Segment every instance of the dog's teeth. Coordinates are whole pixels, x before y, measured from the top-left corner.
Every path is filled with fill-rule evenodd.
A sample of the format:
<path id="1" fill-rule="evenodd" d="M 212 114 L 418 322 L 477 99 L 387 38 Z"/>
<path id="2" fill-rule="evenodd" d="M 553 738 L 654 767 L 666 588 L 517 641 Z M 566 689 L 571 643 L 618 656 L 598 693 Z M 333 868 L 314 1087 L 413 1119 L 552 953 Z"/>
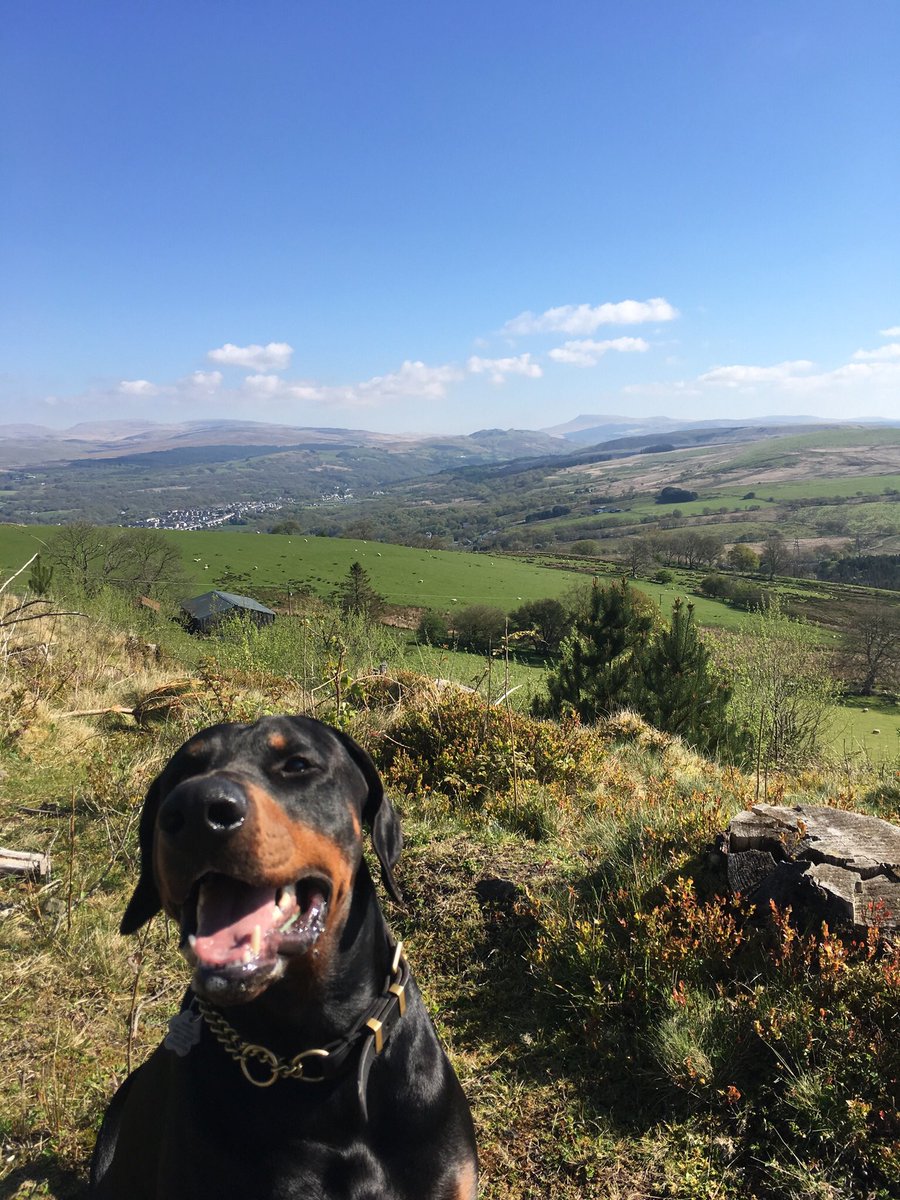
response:
<path id="1" fill-rule="evenodd" d="M 276 922 L 282 918 L 283 914 L 282 910 L 277 903 L 273 908 L 273 914 L 272 912 L 273 920 Z"/>
<path id="2" fill-rule="evenodd" d="M 250 947 L 254 956 L 259 955 L 261 948 L 261 927 L 257 924 L 254 928 L 251 938 Z"/>
<path id="3" fill-rule="evenodd" d="M 191 950 L 195 949 L 197 939 L 195 934 L 188 934 L 187 941 L 189 946 Z"/>
<path id="4" fill-rule="evenodd" d="M 248 946 L 244 948 L 243 956 L 243 960 L 244 964 L 249 963 L 253 960 L 254 954 L 252 948 Z"/>

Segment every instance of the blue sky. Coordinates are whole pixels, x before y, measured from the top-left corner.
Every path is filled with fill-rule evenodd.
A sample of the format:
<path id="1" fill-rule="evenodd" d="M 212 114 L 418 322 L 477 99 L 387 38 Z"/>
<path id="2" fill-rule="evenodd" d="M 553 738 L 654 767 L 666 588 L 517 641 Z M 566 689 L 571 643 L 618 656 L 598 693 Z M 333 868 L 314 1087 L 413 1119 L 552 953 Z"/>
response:
<path id="1" fill-rule="evenodd" d="M 0 300 L 0 421 L 60 425 L 111 417 L 174 421 L 223 417 L 397 431 L 469 432 L 482 427 L 546 427 L 586 412 L 726 418 L 781 413 L 855 418 L 900 415 L 900 3 L 760 0 L 752 4 L 687 0 L 410 2 L 278 0 L 20 0 L 6 4 L 0 59 Z"/>

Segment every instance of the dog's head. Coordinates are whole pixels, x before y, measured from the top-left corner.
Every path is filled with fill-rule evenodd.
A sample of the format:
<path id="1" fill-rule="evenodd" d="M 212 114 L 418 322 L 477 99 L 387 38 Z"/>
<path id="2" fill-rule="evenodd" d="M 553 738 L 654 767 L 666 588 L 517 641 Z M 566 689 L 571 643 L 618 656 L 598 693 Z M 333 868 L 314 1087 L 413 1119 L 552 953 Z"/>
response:
<path id="1" fill-rule="evenodd" d="M 309 717 L 265 717 L 253 724 L 220 724 L 195 735 L 178 750 L 149 789 L 140 820 L 141 876 L 121 922 L 122 933 L 132 933 L 161 908 L 180 925 L 183 954 L 194 968 L 193 987 L 206 998 L 226 1005 L 249 1000 L 283 975 L 290 960 L 317 958 L 323 950 L 336 944 L 345 923 L 362 855 L 362 827 L 369 827 L 386 889 L 399 900 L 392 872 L 403 844 L 399 824 L 370 756 L 346 734 Z"/>

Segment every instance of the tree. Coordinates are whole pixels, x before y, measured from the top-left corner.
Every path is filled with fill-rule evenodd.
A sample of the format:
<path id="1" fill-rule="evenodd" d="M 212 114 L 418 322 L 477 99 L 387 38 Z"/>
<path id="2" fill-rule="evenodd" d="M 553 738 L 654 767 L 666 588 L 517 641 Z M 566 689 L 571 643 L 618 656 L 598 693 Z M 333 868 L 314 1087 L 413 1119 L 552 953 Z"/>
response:
<path id="1" fill-rule="evenodd" d="M 629 538 L 623 543 L 624 559 L 628 567 L 631 578 L 637 578 L 638 574 L 646 569 L 652 560 L 653 556 L 649 541 L 645 538 Z"/>
<path id="2" fill-rule="evenodd" d="M 717 670 L 695 624 L 693 606 L 677 598 L 674 603 L 670 623 L 651 640 L 641 658 L 641 688 L 635 705 L 645 718 L 659 729 L 676 734 L 703 753 L 708 754 L 725 749 L 728 757 L 734 757 L 748 745 L 748 734 L 732 721 L 728 712 L 731 689 Z"/>
<path id="3" fill-rule="evenodd" d="M 379 594 L 371 583 L 369 575 L 359 562 L 355 561 L 350 566 L 347 576 L 334 592 L 335 597 L 344 612 L 363 616 L 376 621 L 383 611 L 385 604 L 384 597 Z"/>
<path id="4" fill-rule="evenodd" d="M 718 657 L 729 674 L 733 689 L 731 716 L 741 726 L 748 729 L 753 741 L 757 765 L 768 767 L 795 768 L 805 766 L 819 754 L 839 687 L 830 672 L 827 653 L 806 624 L 784 614 L 777 596 L 771 596 L 768 607 L 754 611 L 738 633 L 721 637 Z"/>
<path id="5" fill-rule="evenodd" d="M 29 591 L 39 598 L 48 595 L 52 584 L 53 566 L 48 565 L 42 561 L 40 554 L 38 554 L 32 565 L 28 580 Z"/>
<path id="6" fill-rule="evenodd" d="M 737 573 L 751 573 L 759 567 L 759 557 L 753 549 L 745 544 L 738 543 L 732 546 L 727 553 L 726 560 L 729 567 Z"/>
<path id="7" fill-rule="evenodd" d="M 180 552 L 162 532 L 154 529 L 97 527 L 85 522 L 76 522 L 59 528 L 48 544 L 48 557 L 59 573 L 71 586 L 88 595 L 97 594 L 104 586 L 112 586 L 134 594 L 169 594 L 184 590 L 187 585 Z"/>
<path id="8" fill-rule="evenodd" d="M 571 625 L 571 619 L 562 603 L 554 597 L 527 602 L 509 614 L 510 629 L 515 632 L 530 631 L 537 651 L 555 653 L 559 648 Z"/>
<path id="9" fill-rule="evenodd" d="M 654 624 L 653 606 L 624 580 L 609 587 L 602 587 L 595 579 L 587 611 L 576 616 L 573 631 L 562 643 L 559 664 L 547 677 L 547 697 L 536 697 L 533 707 L 536 715 L 559 716 L 567 709 L 573 709 L 583 721 L 591 721 L 629 705 L 634 701 L 640 677 L 640 657 Z"/>
<path id="10" fill-rule="evenodd" d="M 892 677 L 900 668 L 900 608 L 877 600 L 873 600 L 854 612 L 853 623 L 843 632 L 843 644 L 850 657 L 859 680 L 858 689 L 862 695 L 872 695 L 879 681 L 886 677 Z"/>
<path id="11" fill-rule="evenodd" d="M 486 605 L 470 605 L 456 614 L 454 623 L 457 642 L 460 648 L 472 650 L 477 653 L 488 653 L 500 645 L 506 631 L 507 619 L 503 611 L 497 607 Z"/>
<path id="12" fill-rule="evenodd" d="M 790 550 L 782 533 L 776 530 L 768 534 L 764 540 L 760 563 L 761 569 L 767 574 L 770 581 L 778 574 L 783 574 L 790 561 Z"/>
<path id="13" fill-rule="evenodd" d="M 686 503 L 698 499 L 698 493 L 692 490 L 675 487 L 670 485 L 662 488 L 655 499 L 655 503 L 660 505 L 669 504 Z"/>

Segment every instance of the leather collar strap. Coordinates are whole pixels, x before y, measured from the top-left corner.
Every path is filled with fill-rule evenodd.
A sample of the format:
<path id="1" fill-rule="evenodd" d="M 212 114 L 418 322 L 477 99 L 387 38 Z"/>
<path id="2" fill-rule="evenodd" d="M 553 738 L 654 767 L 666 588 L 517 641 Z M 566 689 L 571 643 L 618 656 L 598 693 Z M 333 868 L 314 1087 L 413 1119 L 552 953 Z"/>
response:
<path id="1" fill-rule="evenodd" d="M 401 942 L 395 946 L 391 970 L 381 995 L 347 1035 L 323 1047 L 304 1050 L 289 1059 L 281 1058 L 265 1046 L 245 1042 L 219 1011 L 198 996 L 193 999 L 206 1024 L 229 1056 L 237 1061 L 247 1081 L 257 1087 L 269 1087 L 279 1079 L 294 1079 L 309 1083 L 317 1083 L 332 1079 L 342 1073 L 354 1051 L 361 1048 L 357 1070 L 358 1093 L 363 1114 L 367 1118 L 366 1091 L 369 1072 L 374 1059 L 381 1053 L 390 1034 L 406 1010 L 406 989 L 411 975 Z"/>

